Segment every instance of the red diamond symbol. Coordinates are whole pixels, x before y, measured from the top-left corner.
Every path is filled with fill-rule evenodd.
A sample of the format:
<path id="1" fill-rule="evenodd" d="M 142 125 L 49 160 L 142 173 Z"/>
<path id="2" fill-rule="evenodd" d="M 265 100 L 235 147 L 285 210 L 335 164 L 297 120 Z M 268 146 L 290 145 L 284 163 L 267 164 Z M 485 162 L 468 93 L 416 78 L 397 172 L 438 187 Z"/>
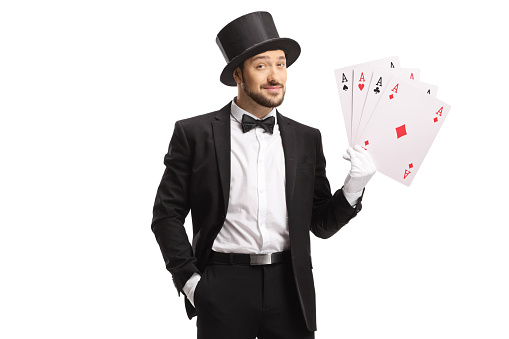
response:
<path id="1" fill-rule="evenodd" d="M 391 99 L 395 98 L 394 97 L 392 93 L 389 97 Z"/>
<path id="2" fill-rule="evenodd" d="M 435 123 L 438 122 L 438 118 L 436 117 L 433 119 Z"/>
<path id="3" fill-rule="evenodd" d="M 365 146 L 368 146 L 369 145 L 369 141 L 367 140 L 364 142 Z"/>
<path id="4" fill-rule="evenodd" d="M 407 135 L 407 134 L 406 130 L 405 125 L 403 125 L 397 128 L 396 129 L 397 137 L 398 139 L 403 136 Z"/>
<path id="5" fill-rule="evenodd" d="M 409 166 L 410 169 L 413 168 L 413 163 L 410 163 Z"/>

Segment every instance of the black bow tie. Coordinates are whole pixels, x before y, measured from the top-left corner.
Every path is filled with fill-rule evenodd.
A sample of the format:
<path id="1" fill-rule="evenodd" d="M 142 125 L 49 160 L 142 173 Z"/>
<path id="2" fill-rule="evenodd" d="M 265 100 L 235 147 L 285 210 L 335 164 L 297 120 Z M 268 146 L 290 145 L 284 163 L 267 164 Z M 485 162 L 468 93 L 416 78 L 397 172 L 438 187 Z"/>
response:
<path id="1" fill-rule="evenodd" d="M 245 114 L 244 114 L 242 118 L 242 128 L 244 133 L 248 132 L 256 127 L 260 127 L 272 135 L 275 122 L 275 117 L 272 116 L 267 118 L 263 120 L 258 120 L 251 117 Z"/>

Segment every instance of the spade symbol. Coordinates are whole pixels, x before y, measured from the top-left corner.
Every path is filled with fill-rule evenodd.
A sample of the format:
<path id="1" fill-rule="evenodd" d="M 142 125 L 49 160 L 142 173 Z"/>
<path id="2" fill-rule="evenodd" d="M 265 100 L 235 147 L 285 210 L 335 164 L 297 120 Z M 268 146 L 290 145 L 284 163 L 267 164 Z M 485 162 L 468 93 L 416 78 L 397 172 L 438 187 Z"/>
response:
<path id="1" fill-rule="evenodd" d="M 344 91 L 347 91 L 348 90 L 348 86 L 344 85 L 343 88 Z"/>
<path id="2" fill-rule="evenodd" d="M 378 94 L 380 92 L 379 87 L 376 87 L 374 90 L 375 94 Z"/>

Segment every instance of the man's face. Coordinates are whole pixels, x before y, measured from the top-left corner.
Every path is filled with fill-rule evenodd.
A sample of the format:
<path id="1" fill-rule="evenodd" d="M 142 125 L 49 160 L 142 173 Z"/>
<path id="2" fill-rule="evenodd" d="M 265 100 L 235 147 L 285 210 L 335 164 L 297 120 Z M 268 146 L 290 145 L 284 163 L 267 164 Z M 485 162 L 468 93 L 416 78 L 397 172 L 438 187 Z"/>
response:
<path id="1" fill-rule="evenodd" d="M 275 50 L 262 53 L 247 59 L 244 63 L 243 71 L 240 72 L 241 81 L 240 85 L 242 90 L 254 101 L 261 106 L 270 108 L 279 106 L 283 102 L 286 88 L 285 88 L 287 77 L 285 52 L 281 50 Z"/>

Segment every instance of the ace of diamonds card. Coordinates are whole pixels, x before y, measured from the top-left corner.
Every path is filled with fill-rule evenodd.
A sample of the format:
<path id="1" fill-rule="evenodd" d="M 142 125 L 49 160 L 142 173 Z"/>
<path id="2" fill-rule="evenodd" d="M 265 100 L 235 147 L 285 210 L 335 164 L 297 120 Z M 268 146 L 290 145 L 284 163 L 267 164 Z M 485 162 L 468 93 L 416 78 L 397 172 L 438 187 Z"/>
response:
<path id="1" fill-rule="evenodd" d="M 382 97 L 378 103 L 367 126 L 359 139 L 359 144 L 367 150 L 372 158 L 378 171 L 408 186 L 413 180 L 442 125 L 450 109 L 449 105 L 429 95 L 422 90 L 396 77 L 392 77 Z"/>
<path id="2" fill-rule="evenodd" d="M 420 70 L 413 68 L 388 68 L 386 69 L 378 69 L 374 70 L 372 76 L 370 75 L 372 79 L 364 96 L 362 113 L 359 120 L 356 125 L 352 121 L 352 126 L 357 126 L 355 130 L 354 139 L 354 145 L 359 142 L 358 138 L 362 133 L 368 123 L 372 113 L 384 91 L 392 75 L 400 77 L 410 81 L 418 82 L 420 78 Z M 357 100 L 359 100 L 354 91 L 354 107 Z M 355 68 L 354 73 L 355 75 Z"/>

